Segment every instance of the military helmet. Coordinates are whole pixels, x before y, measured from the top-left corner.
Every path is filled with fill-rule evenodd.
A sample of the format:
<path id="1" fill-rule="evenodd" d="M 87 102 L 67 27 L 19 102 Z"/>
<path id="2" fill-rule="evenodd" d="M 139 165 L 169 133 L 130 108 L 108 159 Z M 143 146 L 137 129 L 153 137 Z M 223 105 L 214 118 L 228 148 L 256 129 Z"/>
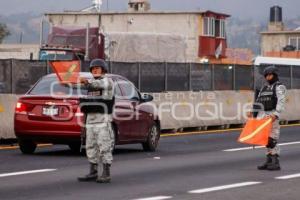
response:
<path id="1" fill-rule="evenodd" d="M 265 68 L 263 73 L 265 77 L 269 74 L 274 74 L 278 76 L 278 69 L 274 66 L 267 66 L 269 67 Z"/>
<path id="2" fill-rule="evenodd" d="M 93 59 L 91 62 L 89 67 L 90 71 L 91 71 L 93 67 L 101 67 L 103 71 L 105 71 L 107 74 L 108 70 L 108 66 L 106 62 L 102 59 Z"/>

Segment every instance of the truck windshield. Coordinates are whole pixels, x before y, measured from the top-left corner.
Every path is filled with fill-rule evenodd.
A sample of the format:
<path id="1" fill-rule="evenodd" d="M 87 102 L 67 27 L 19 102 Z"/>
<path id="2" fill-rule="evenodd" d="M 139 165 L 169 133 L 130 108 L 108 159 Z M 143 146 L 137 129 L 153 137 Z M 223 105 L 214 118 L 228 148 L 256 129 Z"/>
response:
<path id="1" fill-rule="evenodd" d="M 73 52 L 62 51 L 48 50 L 41 50 L 40 53 L 40 60 L 74 60 L 74 56 Z"/>
<path id="2" fill-rule="evenodd" d="M 85 41 L 86 43 L 85 35 L 83 36 L 78 35 L 78 36 L 73 35 L 71 36 L 65 36 L 55 35 L 51 40 L 49 43 L 49 44 L 54 45 L 67 45 L 75 47 L 85 47 Z"/>

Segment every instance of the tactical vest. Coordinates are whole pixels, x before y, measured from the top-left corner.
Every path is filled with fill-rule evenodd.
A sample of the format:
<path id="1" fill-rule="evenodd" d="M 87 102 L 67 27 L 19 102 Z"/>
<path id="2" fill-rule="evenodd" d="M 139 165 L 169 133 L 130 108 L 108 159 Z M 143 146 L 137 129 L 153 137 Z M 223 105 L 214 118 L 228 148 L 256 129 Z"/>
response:
<path id="1" fill-rule="evenodd" d="M 89 87 L 88 89 L 87 96 L 82 97 L 80 98 L 80 102 L 81 112 L 86 113 L 95 113 L 108 114 L 112 114 L 113 110 L 114 102 L 115 102 L 115 98 L 113 96 L 113 99 L 103 99 L 102 96 L 103 90 L 101 89 L 93 89 Z"/>
<path id="2" fill-rule="evenodd" d="M 259 94 L 256 102 L 262 104 L 263 106 L 263 110 L 266 111 L 271 111 L 276 109 L 278 98 L 277 100 L 276 90 L 277 86 L 282 85 L 282 83 L 278 81 L 272 85 L 267 85 L 262 88 Z"/>

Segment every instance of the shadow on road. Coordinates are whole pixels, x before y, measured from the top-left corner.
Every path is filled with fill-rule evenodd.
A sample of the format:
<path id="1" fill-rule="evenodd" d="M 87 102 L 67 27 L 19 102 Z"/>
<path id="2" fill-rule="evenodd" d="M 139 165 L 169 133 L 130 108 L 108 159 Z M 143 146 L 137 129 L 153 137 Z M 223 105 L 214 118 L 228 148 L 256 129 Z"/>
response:
<path id="1" fill-rule="evenodd" d="M 71 150 L 67 147 L 58 147 L 52 146 L 54 147 L 38 148 L 37 151 L 32 155 L 43 156 L 70 156 L 77 157 L 86 156 L 85 151 L 83 152 L 75 152 Z M 117 147 L 114 151 L 113 155 L 122 155 L 135 154 L 139 154 L 146 153 L 140 148 L 128 147 L 124 148 L 124 147 L 119 148 Z"/>

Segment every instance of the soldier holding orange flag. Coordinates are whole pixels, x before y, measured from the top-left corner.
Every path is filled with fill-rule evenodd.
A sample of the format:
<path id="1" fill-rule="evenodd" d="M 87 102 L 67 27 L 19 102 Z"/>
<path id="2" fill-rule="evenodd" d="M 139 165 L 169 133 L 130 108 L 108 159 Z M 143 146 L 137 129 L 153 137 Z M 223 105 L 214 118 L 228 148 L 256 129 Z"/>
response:
<path id="1" fill-rule="evenodd" d="M 94 78 L 90 80 L 84 78 L 80 78 L 80 82 L 88 89 L 88 97 L 80 100 L 86 105 L 81 106 L 82 112 L 86 113 L 86 152 L 90 166 L 90 170 L 88 174 L 77 178 L 78 180 L 83 182 L 90 181 L 95 181 L 99 183 L 108 183 L 111 181 L 110 170 L 113 159 L 112 153 L 114 145 L 114 133 L 112 127 L 112 110 L 114 103 L 114 87 L 113 82 L 105 75 L 108 71 L 107 63 L 101 59 L 94 59 L 90 64 L 90 71 Z M 98 176 L 98 166 L 101 162 L 103 166 L 103 171 L 101 176 Z M 105 103 L 105 108 L 102 110 L 103 103 Z"/>
<path id="2" fill-rule="evenodd" d="M 108 69 L 107 63 L 101 59 L 93 59 L 90 64 L 90 71 L 93 77 L 91 80 L 83 77 L 79 77 L 79 65 L 78 61 L 66 62 L 52 62 L 52 65 L 61 83 L 67 87 L 78 88 L 82 88 L 87 90 L 87 95 L 80 98 L 80 108 L 86 117 L 85 121 L 86 133 L 86 153 L 90 166 L 89 174 L 79 177 L 78 176 L 78 181 L 84 182 L 91 181 L 95 181 L 99 183 L 108 183 L 111 181 L 110 170 L 113 159 L 112 153 L 114 146 L 115 137 L 112 125 L 113 117 L 113 109 L 115 100 L 114 95 L 114 82 L 106 76 Z M 98 165 L 102 163 L 103 168 L 102 175 L 98 175 Z M 76 83 L 79 78 L 80 84 Z"/>
<path id="3" fill-rule="evenodd" d="M 267 157 L 266 162 L 259 166 L 258 167 L 259 170 L 280 170 L 279 157 L 280 151 L 279 147 L 277 143 L 279 139 L 280 135 L 280 127 L 279 122 L 280 114 L 284 111 L 286 99 L 286 87 L 279 81 L 278 74 L 278 69 L 273 66 L 268 66 L 264 71 L 264 76 L 267 82 L 267 84 L 262 87 L 259 93 L 255 103 L 256 105 L 260 105 L 260 109 L 258 111 L 257 119 L 260 119 L 268 117 L 272 118 L 272 127 L 267 146 L 266 145 L 267 151 Z"/>

